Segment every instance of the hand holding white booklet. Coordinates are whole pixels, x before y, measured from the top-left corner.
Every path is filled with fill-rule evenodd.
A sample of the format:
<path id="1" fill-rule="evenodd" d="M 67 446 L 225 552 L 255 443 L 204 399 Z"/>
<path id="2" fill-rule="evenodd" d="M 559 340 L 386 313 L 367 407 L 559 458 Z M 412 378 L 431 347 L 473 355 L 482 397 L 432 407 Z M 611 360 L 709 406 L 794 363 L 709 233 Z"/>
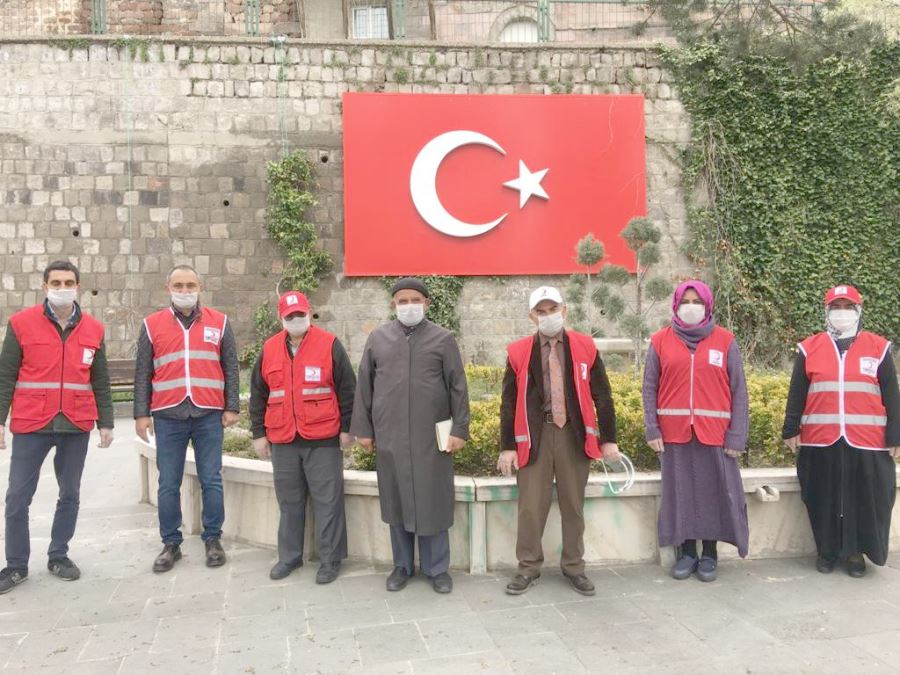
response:
<path id="1" fill-rule="evenodd" d="M 448 445 L 452 427 L 452 418 L 436 423 L 435 428 L 438 448 L 440 452 L 445 452 Z"/>

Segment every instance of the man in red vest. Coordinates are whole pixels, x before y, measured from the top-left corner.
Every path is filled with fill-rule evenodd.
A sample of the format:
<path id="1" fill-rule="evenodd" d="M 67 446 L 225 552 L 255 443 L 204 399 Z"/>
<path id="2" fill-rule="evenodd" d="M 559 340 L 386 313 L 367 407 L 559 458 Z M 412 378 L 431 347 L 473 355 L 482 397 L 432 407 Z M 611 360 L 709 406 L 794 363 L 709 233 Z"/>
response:
<path id="1" fill-rule="evenodd" d="M 594 595 L 594 585 L 585 574 L 583 534 L 584 528 L 583 504 L 591 459 L 619 459 L 613 399 L 603 363 L 590 336 L 563 328 L 567 309 L 557 288 L 545 286 L 537 289 L 530 295 L 529 316 L 539 332 L 508 345 L 507 367 L 503 382 L 501 409 L 501 449 L 497 467 L 506 477 L 518 470 L 518 527 L 516 552 L 519 562 L 518 573 L 506 588 L 508 594 L 523 594 L 539 579 L 544 558 L 541 541 L 551 503 L 555 476 L 561 519 L 563 544 L 561 562 L 562 572 L 579 594 Z"/>
<path id="2" fill-rule="evenodd" d="M 224 428 L 237 423 L 239 413 L 239 370 L 237 350 L 231 326 L 224 314 L 198 304 L 203 282 L 191 266 L 181 265 L 169 272 L 166 287 L 171 299 L 171 305 L 148 316 L 143 322 L 138 340 L 134 389 L 134 414 L 137 435 L 146 442 L 155 433 L 159 475 L 158 508 L 161 536 L 164 548 L 153 564 L 153 572 L 167 572 L 181 558 L 182 522 L 180 495 L 187 445 L 191 443 L 202 493 L 202 518 L 207 567 L 217 567 L 225 564 L 225 554 L 220 542 L 224 517 L 224 504 L 221 471 Z"/>
<path id="3" fill-rule="evenodd" d="M 0 449 L 5 449 L 4 426 L 11 407 L 12 452 L 5 512 L 5 540 L 7 567 L 0 572 L 0 593 L 5 593 L 27 579 L 30 553 L 29 507 L 37 486 L 42 464 L 51 448 L 56 447 L 54 467 L 59 489 L 59 496 L 51 532 L 48 567 L 51 573 L 64 580 L 77 580 L 80 576 L 79 568 L 67 556 L 68 544 L 74 533 L 79 507 L 80 484 L 91 430 L 96 423 L 100 430 L 100 448 L 106 448 L 112 443 L 113 407 L 105 353 L 103 324 L 82 311 L 77 302 L 80 278 L 78 268 L 68 261 L 60 260 L 50 264 L 43 272 L 44 302 L 13 314 L 10 318 L 0 357 Z"/>
<path id="4" fill-rule="evenodd" d="M 314 510 L 320 567 L 316 576 L 316 583 L 327 584 L 336 579 L 343 559 L 347 557 L 347 542 L 344 506 L 342 448 L 351 444 L 349 431 L 356 380 L 350 361 L 341 343 L 334 335 L 310 324 L 310 305 L 304 293 L 290 291 L 279 299 L 279 315 L 284 329 L 266 341 L 252 372 L 249 410 L 255 450 L 260 457 L 272 459 L 274 484 L 280 511 L 278 538 L 278 561 L 270 572 L 270 579 L 283 579 L 302 564 L 307 493 L 311 496 Z"/>

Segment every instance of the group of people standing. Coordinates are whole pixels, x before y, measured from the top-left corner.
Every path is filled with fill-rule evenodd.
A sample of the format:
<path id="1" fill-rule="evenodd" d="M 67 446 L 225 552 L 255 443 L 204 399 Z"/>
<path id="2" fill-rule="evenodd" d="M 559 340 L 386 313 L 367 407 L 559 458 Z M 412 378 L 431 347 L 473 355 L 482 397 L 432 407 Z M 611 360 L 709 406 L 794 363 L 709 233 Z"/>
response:
<path id="1" fill-rule="evenodd" d="M 453 454 L 464 448 L 469 434 L 469 401 L 463 361 L 452 333 L 428 320 L 429 292 L 422 280 L 407 276 L 392 286 L 391 306 L 397 317 L 370 333 L 356 375 L 343 345 L 334 335 L 314 325 L 308 298 L 294 290 L 281 296 L 277 310 L 283 329 L 267 340 L 251 372 L 249 412 L 254 449 L 271 464 L 279 509 L 278 559 L 268 575 L 282 580 L 303 564 L 307 497 L 313 505 L 319 561 L 316 583 L 333 583 L 347 554 L 342 451 L 354 441 L 375 456 L 382 519 L 389 527 L 394 561 L 386 589 L 401 591 L 419 568 L 437 593 L 451 592 L 449 531 L 454 513 Z M 797 452 L 798 475 L 818 550 L 817 570 L 826 574 L 842 559 L 852 577 L 865 574 L 864 555 L 880 566 L 886 561 L 896 482 L 895 458 L 900 457 L 900 395 L 888 340 L 861 329 L 862 299 L 852 286 L 836 286 L 825 297 L 825 329 L 801 343 L 792 378 L 784 427 L 785 442 Z M 743 558 L 748 552 L 749 529 L 739 461 L 746 448 L 749 425 L 747 385 L 735 336 L 715 323 L 713 294 L 702 281 L 683 282 L 674 292 L 671 324 L 652 336 L 642 383 L 646 440 L 659 456 L 662 469 L 662 498 L 658 524 L 660 544 L 679 547 L 671 576 L 713 581 L 717 572 L 717 541 L 732 543 Z M 518 481 L 517 573 L 505 588 L 510 595 L 527 592 L 540 578 L 544 557 L 541 541 L 556 485 L 562 523 L 561 571 L 577 593 L 594 595 L 594 585 L 585 573 L 583 504 L 591 459 L 618 460 L 614 395 L 593 338 L 565 327 L 567 307 L 558 289 L 542 286 L 531 294 L 527 310 L 537 332 L 509 344 L 501 400 L 498 470 Z M 6 506 L 6 568 L 0 572 L 0 594 L 28 579 L 29 543 L 28 512 L 43 462 L 52 447 L 59 494 L 48 553 L 48 571 L 65 581 L 79 578 L 81 572 L 67 554 L 77 519 L 80 483 L 92 427 L 100 428 L 100 448 L 112 444 L 113 411 L 102 324 L 78 306 L 79 272 L 69 261 L 55 261 L 43 273 L 44 301 L 11 316 L 0 356 L 0 449 L 8 415 L 13 438 Z M 166 573 L 181 559 L 181 484 L 188 444 L 192 446 L 202 493 L 202 519 L 207 567 L 223 566 L 227 557 L 220 541 L 225 513 L 221 473 L 224 429 L 238 422 L 240 409 L 238 354 L 228 317 L 200 303 L 202 279 L 190 266 L 177 266 L 166 277 L 171 304 L 145 318 L 138 338 L 134 384 L 135 433 L 157 446 L 159 526 L 163 549 L 153 562 L 153 572 Z M 439 446 L 438 424 L 450 426 Z"/>

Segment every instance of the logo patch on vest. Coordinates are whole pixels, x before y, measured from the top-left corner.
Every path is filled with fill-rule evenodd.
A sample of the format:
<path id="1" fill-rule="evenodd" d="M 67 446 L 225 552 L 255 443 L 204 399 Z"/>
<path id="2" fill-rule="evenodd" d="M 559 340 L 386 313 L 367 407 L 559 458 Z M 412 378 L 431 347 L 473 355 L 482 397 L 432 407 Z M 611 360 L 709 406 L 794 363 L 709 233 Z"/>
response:
<path id="1" fill-rule="evenodd" d="M 711 349 L 709 352 L 709 364 L 715 366 L 719 367 L 723 367 L 724 359 L 724 355 L 722 351 L 718 350 Z"/>
<path id="2" fill-rule="evenodd" d="M 864 375 L 872 377 L 877 377 L 877 372 L 879 363 L 878 359 L 871 357 L 860 357 L 860 372 Z"/>
<path id="3" fill-rule="evenodd" d="M 321 382 L 321 368 L 316 366 L 305 366 L 305 382 Z"/>
<path id="4" fill-rule="evenodd" d="M 204 327 L 204 331 L 203 338 L 204 342 L 213 344 L 218 345 L 221 337 L 221 333 L 220 329 L 213 327 Z"/>
<path id="5" fill-rule="evenodd" d="M 87 348 L 83 348 L 82 364 L 91 366 L 94 361 L 95 351 L 94 349 Z"/>
<path id="6" fill-rule="evenodd" d="M 588 378 L 588 364 L 583 362 L 579 363 L 581 375 L 582 380 L 587 380 Z"/>

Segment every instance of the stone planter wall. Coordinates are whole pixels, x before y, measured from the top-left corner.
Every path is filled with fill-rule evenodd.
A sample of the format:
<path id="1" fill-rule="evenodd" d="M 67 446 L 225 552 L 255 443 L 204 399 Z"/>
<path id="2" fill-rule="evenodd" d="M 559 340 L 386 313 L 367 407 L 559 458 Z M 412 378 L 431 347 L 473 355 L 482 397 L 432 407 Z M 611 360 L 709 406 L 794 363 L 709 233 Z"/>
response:
<path id="1" fill-rule="evenodd" d="M 660 473 L 638 473 L 632 488 L 622 495 L 613 495 L 603 474 L 592 474 L 589 480 L 585 510 L 585 559 L 589 565 L 657 562 L 669 566 L 674 555 L 673 548 L 658 546 L 656 524 L 660 495 Z M 516 508 L 517 490 L 514 479 L 456 477 L 455 523 L 451 531 L 451 566 L 477 573 L 515 567 Z M 742 472 L 750 523 L 750 558 L 764 558 L 814 555 L 815 547 L 794 468 L 746 469 Z M 279 512 L 273 489 L 271 463 L 226 456 L 223 460 L 226 517 L 224 536 L 260 546 L 275 547 Z M 391 553 L 388 527 L 381 521 L 375 472 L 346 470 L 345 493 L 350 558 L 390 565 Z M 200 490 L 192 455 L 189 451 L 182 491 L 182 504 L 186 534 L 201 532 Z M 136 439 L 136 447 L 139 458 L 142 501 L 156 504 L 155 448 Z M 558 507 L 554 501 L 544 537 L 545 562 L 549 566 L 558 565 L 561 548 L 561 533 Z M 900 548 L 900 503 L 898 499 L 891 532 L 891 548 Z M 306 552 L 311 558 L 315 556 L 313 515 L 309 508 Z M 721 544 L 718 552 L 723 559 L 738 557 L 735 547 Z"/>

